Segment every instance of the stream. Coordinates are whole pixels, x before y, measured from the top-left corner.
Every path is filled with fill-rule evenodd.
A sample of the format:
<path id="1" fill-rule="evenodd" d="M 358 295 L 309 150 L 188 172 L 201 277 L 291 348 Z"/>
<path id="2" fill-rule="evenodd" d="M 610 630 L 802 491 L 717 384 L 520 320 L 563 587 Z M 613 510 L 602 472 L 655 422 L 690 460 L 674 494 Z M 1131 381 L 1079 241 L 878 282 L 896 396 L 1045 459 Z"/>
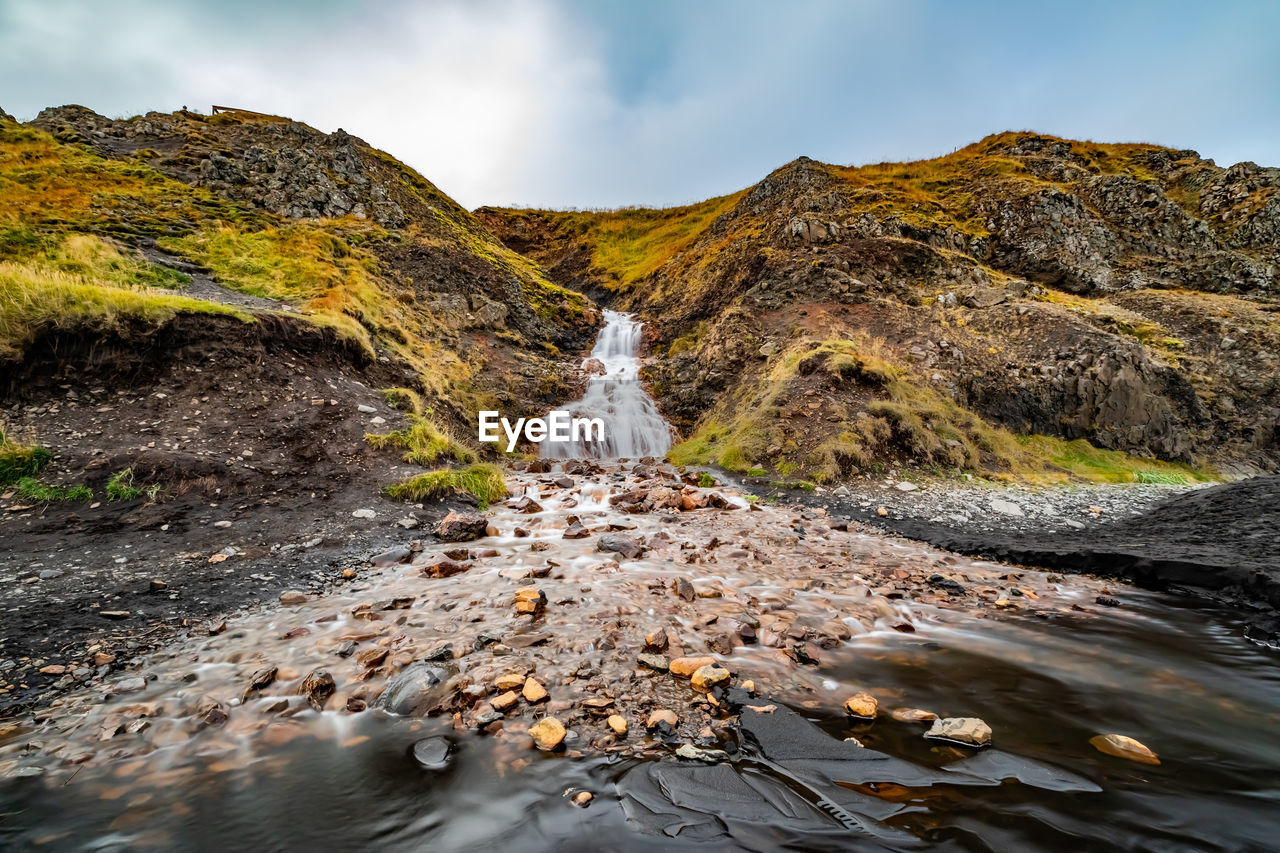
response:
<path id="1" fill-rule="evenodd" d="M 464 545 L 420 543 L 375 556 L 369 576 L 321 597 L 299 596 L 181 638 L 116 680 L 116 690 L 70 694 L 37 720 L 0 731 L 0 848 L 46 850 L 303 849 L 591 851 L 604 850 L 1274 850 L 1280 837 L 1280 675 L 1275 652 L 1242 638 L 1243 618 L 1226 609 L 1087 576 L 1062 576 L 967 558 L 829 519 L 821 510 L 759 505 L 729 489 L 681 487 L 679 473 L 655 460 L 620 461 L 623 447 L 660 457 L 671 435 L 637 378 L 640 323 L 612 311 L 592 354 L 606 366 L 573 409 L 632 420 L 594 460 L 555 459 L 546 471 L 511 471 L 512 499 L 491 509 L 491 534 Z M 665 656 L 716 654 L 738 684 L 753 682 L 751 714 L 777 722 L 793 740 L 745 737 L 733 717 L 680 679 L 637 663 L 647 635 L 664 631 Z M 992 746 L 979 751 L 924 739 L 927 723 L 899 721 L 888 712 L 901 707 L 984 719 L 993 730 Z M 441 675 L 427 716 L 395 716 L 376 707 L 384 687 L 422 660 Z M 497 680 L 535 675 L 550 697 L 525 701 L 488 723 Z M 1089 739 L 1105 732 L 1135 737 L 1160 755 L 1157 766 L 1099 753 Z M 569 729 L 561 751 L 541 752 L 530 745 L 530 727 L 553 714 Z M 825 788 L 796 756 L 800 740 L 842 761 Z M 880 701 L 875 721 L 846 719 L 841 703 L 860 690 Z M 639 492 L 689 497 L 692 507 L 626 511 Z M 674 752 L 682 743 L 726 751 L 724 764 L 680 760 Z M 335 684 L 316 709 L 300 691 L 321 668 Z M 545 605 L 531 616 L 515 612 L 516 590 L 537 588 Z M 677 714 L 677 725 L 647 731 L 646 718 L 662 708 Z M 601 549 L 609 536 L 643 546 L 633 555 Z M 627 720 L 625 736 L 605 725 L 606 712 Z M 272 666 L 274 677 L 254 690 L 252 675 Z M 585 809 L 569 799 L 584 790 L 594 795 Z"/>

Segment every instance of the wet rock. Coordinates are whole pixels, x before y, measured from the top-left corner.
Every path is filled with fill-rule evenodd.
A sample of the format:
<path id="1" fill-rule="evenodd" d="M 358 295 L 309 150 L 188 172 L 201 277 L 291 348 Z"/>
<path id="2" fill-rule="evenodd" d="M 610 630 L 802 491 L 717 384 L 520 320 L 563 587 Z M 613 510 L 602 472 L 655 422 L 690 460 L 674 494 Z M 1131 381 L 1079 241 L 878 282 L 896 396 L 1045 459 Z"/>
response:
<path id="1" fill-rule="evenodd" d="M 897 708 L 891 711 L 891 717 L 898 722 L 931 722 L 938 719 L 938 715 L 936 713 L 920 709 L 908 708 Z"/>
<path id="2" fill-rule="evenodd" d="M 484 515 L 473 512 L 465 512 L 451 511 L 437 526 L 436 533 L 437 537 L 444 541 L 457 542 L 470 541 L 480 538 L 486 534 L 488 526 L 488 520 Z"/>
<path id="3" fill-rule="evenodd" d="M 631 538 L 617 534 L 603 534 L 597 541 L 596 547 L 597 551 L 617 553 L 628 559 L 633 559 L 640 556 L 643 552 L 643 546 Z"/>
<path id="4" fill-rule="evenodd" d="M 137 676 L 122 679 L 112 685 L 111 692 L 116 694 L 142 691 L 146 689 L 146 681 L 143 677 Z"/>
<path id="5" fill-rule="evenodd" d="M 425 713 L 445 699 L 449 693 L 447 682 L 449 675 L 447 669 L 418 661 L 407 668 L 389 683 L 377 701 L 376 706 L 396 715 L 415 715 Z"/>
<path id="6" fill-rule="evenodd" d="M 214 727 L 224 725 L 229 719 L 229 710 L 225 704 L 210 696 L 204 696 L 198 704 L 195 711 L 195 715 L 201 726 L 209 726 Z"/>
<path id="7" fill-rule="evenodd" d="M 504 714 L 514 708 L 519 703 L 519 695 L 515 690 L 510 690 L 490 700 L 489 704 L 494 710 Z"/>
<path id="8" fill-rule="evenodd" d="M 545 610 L 547 600 L 544 591 L 534 587 L 527 587 L 516 590 L 514 604 L 517 613 L 523 615 L 540 616 Z"/>
<path id="9" fill-rule="evenodd" d="M 426 577 L 441 578 L 449 577 L 466 571 L 471 567 L 464 563 L 459 562 L 444 555 L 439 555 L 419 569 L 419 574 Z"/>
<path id="10" fill-rule="evenodd" d="M 590 532 L 579 522 L 575 520 L 568 525 L 562 534 L 562 538 L 572 540 L 586 538 L 590 536 Z"/>
<path id="11" fill-rule="evenodd" d="M 727 684 L 731 677 L 728 670 L 713 664 L 700 667 L 691 675 L 691 683 L 694 688 L 702 692 L 709 692 L 715 687 Z"/>
<path id="12" fill-rule="evenodd" d="M 668 672 L 670 665 L 668 659 L 662 655 L 650 653 L 641 653 L 637 658 L 639 664 L 649 669 L 660 672 Z"/>
<path id="13" fill-rule="evenodd" d="M 414 759 L 422 768 L 430 770 L 439 770 L 446 769 L 451 762 L 452 746 L 448 740 L 441 736 L 434 736 L 419 741 L 414 744 L 412 750 Z"/>
<path id="14" fill-rule="evenodd" d="M 317 710 L 323 710 L 325 704 L 335 691 L 336 687 L 333 677 L 327 670 L 317 669 L 308 674 L 303 680 L 298 692 L 306 697 L 310 705 Z"/>
<path id="15" fill-rule="evenodd" d="M 699 761 L 711 764 L 727 761 L 729 757 L 725 751 L 716 749 L 707 749 L 698 747 L 692 744 L 685 743 L 680 745 L 676 751 L 677 757 L 684 760 Z"/>
<path id="16" fill-rule="evenodd" d="M 690 582 L 686 578 L 681 578 L 673 582 L 672 587 L 674 594 L 683 599 L 690 602 L 696 598 L 696 591 Z"/>
<path id="17" fill-rule="evenodd" d="M 548 693 L 544 686 L 534 678 L 530 677 L 524 681 L 521 696 L 530 704 L 535 704 L 543 701 L 548 698 Z"/>
<path id="18" fill-rule="evenodd" d="M 625 736 L 628 732 L 628 724 L 625 718 L 617 714 L 613 714 L 608 717 L 606 721 L 607 726 L 612 730 L 612 732 L 620 737 Z"/>
<path id="19" fill-rule="evenodd" d="M 863 719 L 874 719 L 878 709 L 878 702 L 875 697 L 865 692 L 860 692 L 845 700 L 843 705 L 846 716 Z"/>
<path id="20" fill-rule="evenodd" d="M 1119 607 L 1120 603 L 1118 600 L 1112 597 L 1104 595 L 1100 595 L 1095 598 L 1095 603 L 1102 606 L 1111 607 Z"/>
<path id="21" fill-rule="evenodd" d="M 522 673 L 517 673 L 513 672 L 500 675 L 493 682 L 495 688 L 502 692 L 518 690 L 522 688 L 527 677 Z"/>
<path id="22" fill-rule="evenodd" d="M 242 701 L 246 701 L 256 692 L 268 686 L 275 681 L 278 670 L 274 665 L 257 670 L 251 674 L 248 685 L 245 690 L 242 696 Z"/>
<path id="23" fill-rule="evenodd" d="M 1089 742 L 1096 749 L 1105 754 L 1149 765 L 1157 765 L 1161 763 L 1156 753 L 1135 739 L 1120 734 L 1106 734 L 1093 737 Z"/>
<path id="24" fill-rule="evenodd" d="M 295 590 L 288 590 L 281 593 L 279 597 L 280 603 L 286 605 L 296 605 L 305 603 L 312 600 L 313 596 L 301 591 Z"/>
<path id="25" fill-rule="evenodd" d="M 592 793 L 588 791 L 579 791 L 570 796 L 570 802 L 574 805 L 581 808 L 587 808 L 594 798 Z"/>
<path id="26" fill-rule="evenodd" d="M 925 733 L 925 737 L 932 740 L 939 740 L 974 747 L 987 746 L 991 741 L 992 731 L 984 721 L 978 718 L 942 718 L 933 721 L 931 728 Z"/>
<path id="27" fill-rule="evenodd" d="M 660 709 L 652 712 L 648 717 L 646 721 L 646 728 L 651 730 L 663 725 L 674 728 L 678 725 L 678 717 L 674 712 L 666 709 Z"/>
<path id="28" fill-rule="evenodd" d="M 646 635 L 643 648 L 645 652 L 657 654 L 665 652 L 669 645 L 669 641 L 665 629 L 660 629 L 651 632 Z"/>
<path id="29" fill-rule="evenodd" d="M 716 664 L 718 659 L 713 656 L 706 655 L 702 656 L 679 657 L 670 661 L 669 668 L 671 674 L 681 678 L 691 678 L 696 671 L 703 667 Z"/>
<path id="30" fill-rule="evenodd" d="M 509 507 L 520 513 L 529 514 L 539 513 L 543 511 L 543 507 L 533 499 L 526 495 L 507 503 Z"/>
<path id="31" fill-rule="evenodd" d="M 530 728 L 529 733 L 538 748 L 545 751 L 551 751 L 560 747 L 563 743 L 567 733 L 563 724 L 554 717 L 546 717 Z"/>
<path id="32" fill-rule="evenodd" d="M 927 583 L 932 587 L 949 593 L 962 594 L 966 592 L 965 587 L 956 581 L 939 574 L 934 574 L 929 577 Z"/>

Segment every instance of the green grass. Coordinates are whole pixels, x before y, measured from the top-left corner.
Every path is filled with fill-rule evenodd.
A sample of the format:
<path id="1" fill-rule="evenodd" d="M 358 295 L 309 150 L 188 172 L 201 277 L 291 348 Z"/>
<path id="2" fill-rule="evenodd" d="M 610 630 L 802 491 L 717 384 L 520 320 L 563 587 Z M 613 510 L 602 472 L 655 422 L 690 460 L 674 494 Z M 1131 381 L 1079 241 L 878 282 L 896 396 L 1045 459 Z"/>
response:
<path id="1" fill-rule="evenodd" d="M 401 448 L 405 450 L 403 460 L 412 464 L 427 466 L 447 460 L 463 463 L 476 462 L 476 456 L 473 451 L 457 442 L 429 420 L 411 415 L 413 422 L 410 427 L 384 434 L 366 434 L 365 440 L 376 449 Z"/>
<path id="2" fill-rule="evenodd" d="M 77 484 L 64 486 L 47 484 L 39 481 L 32 477 L 23 477 L 16 482 L 15 489 L 16 495 L 21 499 L 44 503 L 68 501 L 75 502 L 83 502 L 91 500 L 93 496 L 91 489 L 83 484 Z"/>
<path id="3" fill-rule="evenodd" d="M 0 427 L 0 486 L 6 486 L 14 483 L 25 477 L 31 477 L 35 475 L 52 460 L 52 454 L 47 448 L 36 446 L 26 446 L 12 441 L 4 430 Z"/>
<path id="4" fill-rule="evenodd" d="M 1033 455 L 1045 460 L 1079 479 L 1105 483 L 1154 483 L 1180 485 L 1212 481 L 1216 479 L 1211 471 L 1182 464 L 1133 457 L 1119 451 L 1100 449 L 1081 439 L 1067 441 L 1054 437 L 1037 435 L 1018 438 L 1019 442 Z"/>
<path id="5" fill-rule="evenodd" d="M 395 499 L 411 502 L 423 502 L 440 499 L 462 493 L 470 494 L 477 498 L 483 507 L 509 495 L 501 468 L 491 464 L 476 464 L 465 468 L 447 468 L 421 474 L 401 483 L 386 487 L 386 494 Z"/>
<path id="6" fill-rule="evenodd" d="M 143 490 L 134 483 L 134 473 L 132 468 L 126 468 L 112 475 L 104 488 L 109 501 L 129 501 L 142 496 Z"/>

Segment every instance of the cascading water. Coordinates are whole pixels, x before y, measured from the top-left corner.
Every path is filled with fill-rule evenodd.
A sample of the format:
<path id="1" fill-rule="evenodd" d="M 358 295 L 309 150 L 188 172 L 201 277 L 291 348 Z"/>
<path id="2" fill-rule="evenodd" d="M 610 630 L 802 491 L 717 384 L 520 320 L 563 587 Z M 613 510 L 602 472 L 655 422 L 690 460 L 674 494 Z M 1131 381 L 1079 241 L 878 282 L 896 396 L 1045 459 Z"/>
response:
<path id="1" fill-rule="evenodd" d="M 596 359 L 604 365 L 604 373 L 591 376 L 583 397 L 566 407 L 576 417 L 601 418 L 604 422 L 604 441 L 542 442 L 542 456 L 549 459 L 594 458 L 630 458 L 664 455 L 671 445 L 672 429 L 660 414 L 655 402 L 640 383 L 638 355 L 643 324 L 629 314 L 604 310 L 605 324 L 588 359 Z"/>

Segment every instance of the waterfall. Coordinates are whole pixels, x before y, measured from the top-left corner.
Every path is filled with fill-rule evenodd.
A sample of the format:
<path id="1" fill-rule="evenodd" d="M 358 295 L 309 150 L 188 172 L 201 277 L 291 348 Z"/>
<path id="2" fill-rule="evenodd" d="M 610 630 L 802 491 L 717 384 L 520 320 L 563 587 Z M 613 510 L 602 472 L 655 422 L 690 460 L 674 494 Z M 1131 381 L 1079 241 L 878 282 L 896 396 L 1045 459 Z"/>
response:
<path id="1" fill-rule="evenodd" d="M 604 366 L 604 374 L 590 376 L 583 398 L 565 407 L 576 417 L 598 417 L 604 420 L 604 442 L 542 442 L 541 449 L 543 458 L 556 459 L 583 458 L 631 458 L 664 455 L 671 445 L 672 430 L 639 380 L 639 351 L 643 324 L 629 314 L 604 310 L 605 323 L 588 358 L 599 360 Z"/>

